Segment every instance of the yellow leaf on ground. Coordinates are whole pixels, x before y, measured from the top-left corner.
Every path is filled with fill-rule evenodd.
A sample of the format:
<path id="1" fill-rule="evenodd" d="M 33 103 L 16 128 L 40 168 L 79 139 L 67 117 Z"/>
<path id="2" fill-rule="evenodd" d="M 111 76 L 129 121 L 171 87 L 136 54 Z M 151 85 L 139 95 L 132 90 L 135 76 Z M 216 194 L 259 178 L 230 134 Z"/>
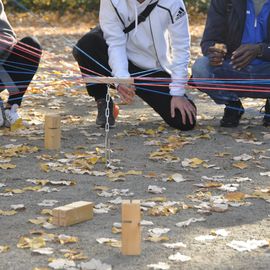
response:
<path id="1" fill-rule="evenodd" d="M 45 163 L 44 163 L 40 164 L 40 166 L 41 170 L 45 172 L 49 172 L 50 170 L 49 165 Z"/>
<path id="2" fill-rule="evenodd" d="M 23 249 L 29 248 L 34 249 L 41 248 L 46 246 L 46 242 L 45 242 L 44 238 L 40 237 L 36 237 L 31 239 L 32 238 L 22 236 L 19 240 L 17 247 Z"/>
<path id="3" fill-rule="evenodd" d="M 156 206 L 148 210 L 148 214 L 152 216 L 166 216 L 175 215 L 178 211 L 179 209 L 177 207 L 171 206 Z"/>
<path id="4" fill-rule="evenodd" d="M 70 260 L 87 260 L 88 258 L 87 256 L 82 253 L 84 252 L 74 250 L 70 250 L 64 254 L 64 257 Z"/>
<path id="5" fill-rule="evenodd" d="M 10 247 L 6 245 L 2 246 L 0 246 L 0 253 L 5 253 L 9 251 L 10 249 Z"/>
<path id="6" fill-rule="evenodd" d="M 39 186 L 33 186 L 35 187 L 31 186 L 26 186 L 28 187 L 24 187 L 23 190 L 24 191 L 37 191 L 41 189 L 43 187 Z"/>
<path id="7" fill-rule="evenodd" d="M 166 202 L 167 200 L 167 198 L 165 197 L 152 197 L 147 199 L 144 201 L 150 202 L 148 201 L 159 202 Z"/>
<path id="8" fill-rule="evenodd" d="M 248 167 L 248 165 L 246 163 L 242 162 L 236 162 L 238 163 L 234 163 L 232 164 L 234 168 L 235 167 L 240 169 L 244 169 Z"/>
<path id="9" fill-rule="evenodd" d="M 47 218 L 43 217 L 41 218 L 33 219 L 29 219 L 28 221 L 33 224 L 38 225 L 40 225 L 46 222 L 47 222 Z"/>
<path id="10" fill-rule="evenodd" d="M 10 131 L 14 132 L 14 131 L 18 130 L 23 129 L 25 128 L 23 124 L 23 122 L 21 118 L 17 119 L 15 123 L 13 123 L 10 127 Z"/>
<path id="11" fill-rule="evenodd" d="M 149 236 L 144 240 L 157 243 L 158 242 L 165 242 L 170 240 L 168 236 L 164 235 L 162 236 L 153 235 L 155 236 Z"/>
<path id="12" fill-rule="evenodd" d="M 267 200 L 265 201 L 270 202 L 270 188 L 268 192 L 266 192 L 263 190 L 256 190 L 252 195 L 253 198 L 257 198 Z"/>
<path id="13" fill-rule="evenodd" d="M 245 199 L 246 196 L 247 195 L 241 192 L 231 192 L 226 194 L 225 195 L 225 199 L 227 199 L 229 201 L 241 201 Z"/>
<path id="14" fill-rule="evenodd" d="M 7 211 L 1 210 L 0 211 L 0 215 L 7 216 L 11 216 L 16 214 L 18 213 L 14 210 Z"/>
<path id="15" fill-rule="evenodd" d="M 113 226 L 112 228 L 112 232 L 113 234 L 117 234 L 122 232 L 122 230 L 123 229 L 119 228 Z"/>
<path id="16" fill-rule="evenodd" d="M 26 192 L 20 189 L 11 189 L 7 188 L 6 190 L 5 188 L 5 192 L 12 192 L 14 194 L 20 194 Z"/>
<path id="17" fill-rule="evenodd" d="M 95 165 L 98 161 L 100 158 L 101 157 L 95 156 L 94 157 L 88 158 L 87 161 L 88 162 L 93 165 Z"/>
<path id="18" fill-rule="evenodd" d="M 63 244 L 72 243 L 77 243 L 79 241 L 78 237 L 69 236 L 67 235 L 62 234 L 58 236 L 59 243 L 60 242 L 63 246 Z"/>
<path id="19" fill-rule="evenodd" d="M 41 212 L 42 215 L 48 215 L 52 216 L 52 209 L 43 209 Z"/>
<path id="20" fill-rule="evenodd" d="M 16 165 L 15 164 L 5 163 L 4 164 L 0 164 L 0 169 L 7 170 L 8 169 L 12 169 L 16 168 Z"/>
<path id="21" fill-rule="evenodd" d="M 126 175 L 142 175 L 142 171 L 130 170 L 127 172 L 126 171 Z"/>

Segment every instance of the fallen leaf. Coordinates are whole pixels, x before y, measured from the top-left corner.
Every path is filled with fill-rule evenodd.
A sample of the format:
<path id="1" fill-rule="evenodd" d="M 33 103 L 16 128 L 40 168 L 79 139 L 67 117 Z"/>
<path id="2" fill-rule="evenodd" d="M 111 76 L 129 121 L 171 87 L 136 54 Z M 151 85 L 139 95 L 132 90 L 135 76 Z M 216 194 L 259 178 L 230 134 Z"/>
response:
<path id="1" fill-rule="evenodd" d="M 162 242 L 168 241 L 170 240 L 168 236 L 165 235 L 161 236 L 155 235 L 151 235 L 153 236 L 147 236 L 149 237 L 145 238 L 146 241 L 155 242 L 153 243 Z"/>
<path id="2" fill-rule="evenodd" d="M 24 210 L 25 208 L 24 204 L 15 204 L 17 205 L 13 205 L 9 206 L 12 208 L 10 209 L 17 210 Z"/>
<path id="3" fill-rule="evenodd" d="M 237 163 L 233 163 L 233 165 L 232 163 L 233 167 L 240 169 L 244 169 L 248 167 L 249 166 L 245 163 L 243 162 L 239 162 Z"/>
<path id="4" fill-rule="evenodd" d="M 184 248 L 188 247 L 186 246 L 187 245 L 181 242 L 176 242 L 178 243 L 163 243 L 162 245 L 168 248 L 173 249 L 178 249 L 183 247 Z"/>
<path id="5" fill-rule="evenodd" d="M 53 248 L 47 247 L 49 248 L 40 248 L 34 249 L 33 248 L 32 253 L 36 254 L 45 255 L 49 255 L 54 253 L 54 252 Z"/>
<path id="6" fill-rule="evenodd" d="M 166 264 L 168 263 L 161 262 L 156 263 L 158 264 L 150 264 L 146 266 L 149 268 L 151 268 L 155 270 L 166 270 L 170 269 L 170 265 Z"/>
<path id="7" fill-rule="evenodd" d="M 162 192 L 166 190 L 167 189 L 163 187 L 159 187 L 155 185 L 149 185 L 148 188 L 148 192 L 150 193 L 159 194 L 164 193 Z"/>
<path id="8" fill-rule="evenodd" d="M 194 240 L 202 242 L 209 241 L 216 239 L 216 236 L 212 235 L 201 235 L 194 238 L 196 239 Z"/>
<path id="9" fill-rule="evenodd" d="M 5 253 L 9 251 L 10 249 L 11 248 L 7 245 L 3 245 L 5 246 L 0 246 L 0 254 L 3 253 Z"/>
<path id="10" fill-rule="evenodd" d="M 0 215 L 7 216 L 12 216 L 18 213 L 14 210 L 6 211 L 0 209 Z"/>
<path id="11" fill-rule="evenodd" d="M 105 244 L 109 246 L 114 247 L 120 248 L 121 246 L 121 241 L 111 238 L 99 238 L 95 240 L 97 241 L 97 242 L 101 244 Z"/>
<path id="12" fill-rule="evenodd" d="M 176 254 L 172 255 L 170 255 L 168 259 L 172 261 L 176 261 L 177 262 L 181 261 L 182 262 L 186 262 L 191 260 L 191 257 L 184 255 L 180 254 L 182 253 L 177 252 Z"/>
<path id="13" fill-rule="evenodd" d="M 252 239 L 254 240 L 240 241 L 234 240 L 226 245 L 236 250 L 241 252 L 246 251 L 251 251 L 261 247 L 264 247 L 269 246 L 269 241 L 265 240 L 258 240 Z"/>
<path id="14" fill-rule="evenodd" d="M 202 217 L 200 218 L 191 218 L 185 221 L 177 223 L 176 226 L 179 227 L 186 227 L 190 225 L 192 223 L 204 221 L 206 221 L 206 219 Z"/>
<path id="15" fill-rule="evenodd" d="M 238 161 L 247 161 L 253 158 L 253 157 L 247 154 L 242 154 L 242 155 L 234 157 L 233 156 L 233 160 Z"/>
<path id="16" fill-rule="evenodd" d="M 227 199 L 229 201 L 243 201 L 245 198 L 246 194 L 245 194 L 241 192 L 232 192 L 225 194 L 225 197 L 224 195 L 225 199 Z"/>
<path id="17" fill-rule="evenodd" d="M 182 175 L 183 174 L 180 174 L 176 173 L 168 177 L 168 181 L 173 181 L 178 183 L 182 182 L 187 181 Z"/>
<path id="18" fill-rule="evenodd" d="M 22 236 L 19 240 L 17 247 L 23 249 L 29 248 L 34 249 L 42 248 L 46 246 L 46 243 L 43 237 L 39 237 L 31 238 Z"/>
<path id="19" fill-rule="evenodd" d="M 91 261 L 87 262 L 82 262 L 80 265 L 80 269 L 83 270 L 112 270 L 112 266 L 101 262 L 100 260 L 92 259 Z"/>
<path id="20" fill-rule="evenodd" d="M 62 244 L 77 243 L 79 241 L 78 237 L 69 236 L 69 235 L 62 234 L 58 236 L 58 239 L 60 243 L 60 244 L 64 245 Z"/>
<path id="21" fill-rule="evenodd" d="M 76 266 L 75 262 L 70 260 L 64 259 L 57 259 L 53 260 L 50 264 L 49 262 L 48 266 L 54 269 L 66 269 L 70 267 L 74 267 Z"/>
<path id="22" fill-rule="evenodd" d="M 15 164 L 3 163 L 5 164 L 0 164 L 0 169 L 7 170 L 8 169 L 12 169 L 16 168 L 16 165 Z"/>

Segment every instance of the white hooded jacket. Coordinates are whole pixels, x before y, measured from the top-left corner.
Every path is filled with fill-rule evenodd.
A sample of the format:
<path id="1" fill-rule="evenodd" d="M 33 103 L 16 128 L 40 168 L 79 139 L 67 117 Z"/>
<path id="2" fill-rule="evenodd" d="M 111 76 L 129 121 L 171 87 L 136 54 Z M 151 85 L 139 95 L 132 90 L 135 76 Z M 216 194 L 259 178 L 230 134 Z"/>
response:
<path id="1" fill-rule="evenodd" d="M 136 0 L 100 0 L 100 12 L 99 19 L 101 28 L 104 34 L 104 37 L 109 47 L 109 63 L 114 77 L 130 77 L 128 70 L 128 59 L 137 66 L 146 70 L 150 69 L 161 68 L 166 71 L 171 75 L 172 81 L 170 84 L 170 94 L 174 96 L 183 96 L 185 92 L 184 86 L 188 78 L 188 66 L 190 55 L 190 39 L 187 14 L 184 4 L 182 0 L 159 0 L 157 5 L 150 14 L 145 21 L 136 26 L 132 31 L 126 34 L 122 31 L 125 27 L 129 26 L 146 7 L 148 5 L 158 0 L 146 0 L 141 4 Z"/>

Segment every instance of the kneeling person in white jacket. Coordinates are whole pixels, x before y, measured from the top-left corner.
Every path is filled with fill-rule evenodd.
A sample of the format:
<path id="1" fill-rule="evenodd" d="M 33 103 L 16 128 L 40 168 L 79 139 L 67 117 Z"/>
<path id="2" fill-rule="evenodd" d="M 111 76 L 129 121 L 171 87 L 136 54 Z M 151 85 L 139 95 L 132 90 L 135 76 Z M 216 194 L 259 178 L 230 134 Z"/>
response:
<path id="1" fill-rule="evenodd" d="M 182 0 L 100 0 L 100 8 L 99 21 L 100 25 L 82 37 L 73 50 L 73 54 L 79 65 L 83 76 L 111 76 L 123 78 L 136 77 L 152 77 L 153 81 L 135 79 L 135 85 L 118 84 L 117 89 L 124 102 L 130 103 L 136 94 L 152 107 L 164 120 L 169 126 L 182 130 L 191 130 L 196 124 L 196 108 L 193 102 L 186 97 L 184 87 L 188 79 L 188 66 L 190 54 L 190 39 L 186 9 Z M 103 84 L 88 84 L 87 88 L 89 95 L 94 97 L 97 103 L 98 113 L 96 123 L 101 126 L 105 126 L 106 120 L 105 114 L 107 86 Z M 113 101 L 110 99 L 110 114 L 109 121 L 110 125 L 114 125 L 115 121 L 113 114 Z M 160 77 L 169 79 L 165 81 L 158 81 Z"/>

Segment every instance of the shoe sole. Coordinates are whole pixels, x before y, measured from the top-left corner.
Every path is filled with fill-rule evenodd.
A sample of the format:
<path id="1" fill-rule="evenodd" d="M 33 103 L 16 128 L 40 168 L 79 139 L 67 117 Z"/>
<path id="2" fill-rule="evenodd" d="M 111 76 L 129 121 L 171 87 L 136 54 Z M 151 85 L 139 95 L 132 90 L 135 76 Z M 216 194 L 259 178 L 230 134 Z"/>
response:
<path id="1" fill-rule="evenodd" d="M 220 124 L 220 127 L 231 128 L 235 128 L 239 126 L 239 122 L 238 124 L 233 124 L 235 125 L 229 124 Z"/>
<path id="2" fill-rule="evenodd" d="M 97 124 L 96 123 L 97 127 L 101 128 L 105 128 L 105 125 L 99 125 Z M 115 124 L 113 125 L 108 126 L 111 128 L 113 128 L 117 125 Z"/>

